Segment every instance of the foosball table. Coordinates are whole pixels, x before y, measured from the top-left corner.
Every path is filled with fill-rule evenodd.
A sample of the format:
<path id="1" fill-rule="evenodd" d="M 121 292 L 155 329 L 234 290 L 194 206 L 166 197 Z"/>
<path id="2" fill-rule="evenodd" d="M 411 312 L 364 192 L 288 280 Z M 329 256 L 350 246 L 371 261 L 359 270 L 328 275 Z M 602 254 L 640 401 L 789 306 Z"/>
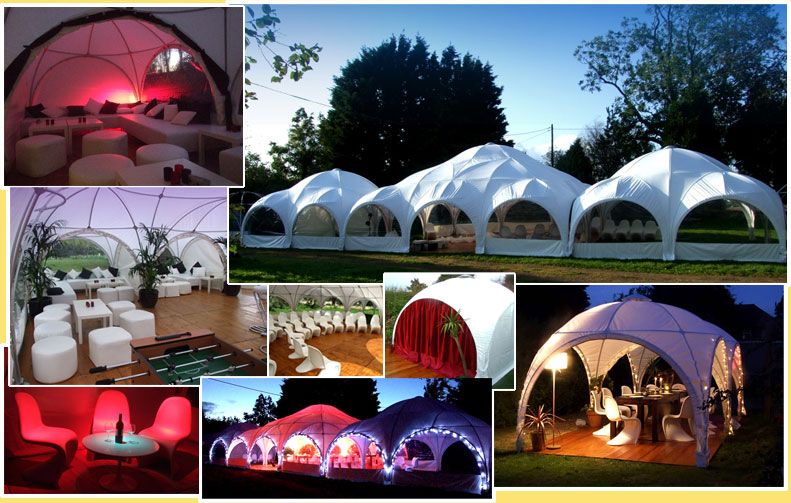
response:
<path id="1" fill-rule="evenodd" d="M 161 384 L 186 385 L 198 385 L 201 376 L 265 376 L 267 372 L 266 362 L 258 359 L 251 355 L 252 349 L 242 350 L 216 337 L 214 333 L 205 329 L 198 329 L 188 332 L 136 339 L 131 340 L 132 360 L 124 363 L 93 368 L 89 371 L 101 378 L 96 381 L 96 385 L 102 385 L 119 383 L 140 385 Z M 119 371 L 124 374 L 119 376 Z"/>

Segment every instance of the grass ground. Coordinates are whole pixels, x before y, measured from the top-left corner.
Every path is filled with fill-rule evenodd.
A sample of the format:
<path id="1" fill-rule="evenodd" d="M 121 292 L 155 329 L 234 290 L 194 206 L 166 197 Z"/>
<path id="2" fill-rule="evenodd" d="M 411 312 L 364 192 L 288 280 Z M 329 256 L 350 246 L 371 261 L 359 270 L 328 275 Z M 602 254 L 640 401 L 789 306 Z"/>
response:
<path id="1" fill-rule="evenodd" d="M 104 255 L 99 256 L 75 256 L 59 258 L 51 258 L 47 260 L 46 264 L 52 271 L 62 270 L 67 272 L 73 269 L 79 273 L 83 268 L 92 269 L 98 266 L 105 270 L 109 265 L 108 258 Z"/>
<path id="2" fill-rule="evenodd" d="M 517 454 L 515 450 L 515 433 L 513 428 L 496 429 L 494 447 L 495 487 L 553 487 L 557 486 L 596 487 L 708 487 L 725 486 L 742 487 L 771 486 L 783 486 L 783 429 L 782 418 L 767 418 L 757 415 L 743 417 L 742 428 L 736 431 L 735 435 L 726 439 L 713 457 L 709 467 L 705 469 L 690 467 L 567 456 L 550 456 L 525 452 Z"/>
<path id="3" fill-rule="evenodd" d="M 365 252 L 283 249 L 258 249 L 244 248 L 240 257 L 230 258 L 230 282 L 253 283 L 282 282 L 339 282 L 344 283 L 381 282 L 383 272 L 515 272 L 518 283 L 535 282 L 639 282 L 643 283 L 664 282 L 786 282 L 786 264 L 743 262 L 708 262 L 637 260 L 519 257 L 467 254 L 394 254 Z"/>

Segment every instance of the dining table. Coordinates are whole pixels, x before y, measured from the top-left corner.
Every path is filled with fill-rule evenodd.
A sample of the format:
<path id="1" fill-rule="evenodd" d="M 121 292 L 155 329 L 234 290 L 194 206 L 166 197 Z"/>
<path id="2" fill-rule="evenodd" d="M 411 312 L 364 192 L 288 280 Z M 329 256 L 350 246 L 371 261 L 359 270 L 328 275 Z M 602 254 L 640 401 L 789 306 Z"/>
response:
<path id="1" fill-rule="evenodd" d="M 614 398 L 618 405 L 633 405 L 637 406 L 637 416 L 643 427 L 645 424 L 645 416 L 644 412 L 647 407 L 650 411 L 650 414 L 653 419 L 651 429 L 651 437 L 653 442 L 658 442 L 658 426 L 661 422 L 661 418 L 658 417 L 658 406 L 661 404 L 670 404 L 672 407 L 682 399 L 687 394 L 684 392 L 671 392 L 639 393 L 622 395 Z M 610 438 L 614 438 L 617 433 L 616 422 L 610 422 Z"/>

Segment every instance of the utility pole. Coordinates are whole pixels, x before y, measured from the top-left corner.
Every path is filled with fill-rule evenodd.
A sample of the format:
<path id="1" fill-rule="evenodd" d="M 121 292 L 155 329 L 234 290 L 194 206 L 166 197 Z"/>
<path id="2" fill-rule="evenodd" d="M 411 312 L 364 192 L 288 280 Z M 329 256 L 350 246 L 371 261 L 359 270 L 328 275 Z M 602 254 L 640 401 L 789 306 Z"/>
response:
<path id="1" fill-rule="evenodd" d="M 550 127 L 551 135 L 551 152 L 550 150 L 551 158 L 551 167 L 555 168 L 554 167 L 554 126 L 552 123 Z"/>

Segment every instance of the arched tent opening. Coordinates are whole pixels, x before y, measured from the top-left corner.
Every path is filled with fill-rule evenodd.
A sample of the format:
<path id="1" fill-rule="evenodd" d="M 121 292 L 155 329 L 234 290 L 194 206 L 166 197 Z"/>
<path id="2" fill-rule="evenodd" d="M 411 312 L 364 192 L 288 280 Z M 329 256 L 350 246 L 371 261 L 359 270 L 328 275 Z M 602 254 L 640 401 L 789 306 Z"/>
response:
<path id="1" fill-rule="evenodd" d="M 287 440 L 282 452 L 283 460 L 280 467 L 285 471 L 300 471 L 300 467 L 291 466 L 292 464 L 301 465 L 312 465 L 318 468 L 321 464 L 322 458 L 321 451 L 315 441 L 310 435 L 304 434 L 294 434 Z"/>
<path id="2" fill-rule="evenodd" d="M 228 201 L 230 217 L 229 220 L 229 233 L 240 232 L 242 229 L 242 223 L 247 212 L 254 203 L 262 197 L 260 194 L 249 191 L 235 191 L 229 193 Z M 257 224 L 251 223 L 251 228 L 256 228 Z M 278 234 L 282 234 L 286 231 L 282 228 Z M 266 225 L 262 231 L 266 232 Z M 277 216 L 278 221 L 281 217 Z M 280 225 L 282 226 L 282 220 Z"/>
<path id="3" fill-rule="evenodd" d="M 574 254 L 581 257 L 605 255 L 609 258 L 634 258 L 638 257 L 660 259 L 662 254 L 662 230 L 659 226 L 656 217 L 647 209 L 634 201 L 614 199 L 602 202 L 591 207 L 581 216 L 574 230 Z"/>
<path id="4" fill-rule="evenodd" d="M 493 209 L 488 221 L 486 233 L 486 250 L 492 253 L 512 255 L 556 256 L 564 254 L 565 232 L 561 234 L 561 228 L 566 228 L 566 224 L 561 219 L 560 224 L 546 208 L 535 202 L 523 199 L 505 201 Z M 566 218 L 567 214 L 559 217 Z"/>
<path id="5" fill-rule="evenodd" d="M 635 388 L 640 383 L 646 368 L 655 357 L 661 357 L 680 378 L 693 405 L 696 443 L 695 462 L 698 466 L 707 466 L 710 454 L 708 444 L 709 408 L 701 406 L 710 396 L 710 383 L 713 378 L 720 389 L 729 389 L 730 381 L 726 374 L 731 366 L 728 345 L 734 339 L 719 328 L 680 308 L 652 302 L 644 297 L 634 296 L 622 301 L 599 305 L 576 316 L 555 332 L 536 354 L 526 375 L 518 409 L 517 432 L 521 431 L 527 404 L 534 384 L 553 356 L 573 348 L 583 363 L 589 382 L 607 373 L 618 360 L 628 354 L 632 369 Z M 725 423 L 730 431 L 730 407 L 722 404 Z M 521 451 L 521 439 L 517 439 L 517 449 Z"/>
<path id="6" fill-rule="evenodd" d="M 416 219 L 412 222 L 411 237 L 412 249 L 416 251 L 424 251 L 445 250 L 451 252 L 465 252 L 469 253 L 475 251 L 476 235 L 475 228 L 469 216 L 459 207 L 449 202 L 440 202 L 427 205 L 418 212 Z M 415 233 L 418 221 L 420 225 L 420 233 Z"/>
<path id="7" fill-rule="evenodd" d="M 460 315 L 466 328 L 459 336 L 470 376 L 489 377 L 495 382 L 501 379 L 513 368 L 514 354 L 514 294 L 503 286 L 488 280 L 468 277 L 459 277 L 437 283 L 421 291 L 408 302 L 395 321 L 392 352 L 449 377 L 463 376 L 463 366 L 455 342 L 441 333 L 442 315 L 456 313 Z"/>
<path id="8" fill-rule="evenodd" d="M 245 215 L 243 222 L 242 233 L 245 237 L 245 242 L 248 246 L 271 247 L 282 247 L 286 238 L 286 228 L 279 214 L 274 210 L 268 207 L 262 206 L 252 207 Z"/>
<path id="9" fill-rule="evenodd" d="M 211 84 L 207 80 L 205 72 L 199 65 L 198 59 L 186 47 L 175 45 L 169 45 L 155 55 L 147 69 L 143 80 L 142 89 L 143 100 L 148 101 L 155 98 L 159 101 L 168 101 L 171 97 L 199 103 L 213 103 Z"/>
<path id="10" fill-rule="evenodd" d="M 249 454 L 250 468 L 261 468 L 265 464 L 265 460 L 264 453 L 260 446 L 256 442 L 252 447 Z"/>
<path id="11" fill-rule="evenodd" d="M 340 234 L 338 224 L 332 214 L 325 208 L 318 204 L 306 206 L 299 211 L 294 221 L 292 232 L 292 243 L 295 247 L 302 248 L 335 248 Z"/>
<path id="12" fill-rule="evenodd" d="M 397 246 L 399 239 L 402 235 L 402 231 L 400 223 L 391 210 L 385 206 L 374 204 L 357 207 L 350 215 L 346 227 L 345 248 L 351 250 L 363 250 L 393 246 Z"/>
<path id="13" fill-rule="evenodd" d="M 224 440 L 217 438 L 213 443 L 210 449 L 209 459 L 212 464 L 226 465 L 227 450 Z"/>
<path id="14" fill-rule="evenodd" d="M 395 471 L 413 471 L 416 467 L 425 471 L 430 471 L 434 472 L 439 471 L 440 460 L 436 459 L 432 448 L 429 444 L 427 439 L 411 438 L 401 443 L 401 448 L 396 451 L 392 466 Z"/>
<path id="15" fill-rule="evenodd" d="M 444 473 L 477 474 L 479 473 L 478 461 L 472 451 L 465 446 L 462 442 L 457 440 L 448 447 L 442 456 L 440 463 L 440 471 Z"/>
<path id="16" fill-rule="evenodd" d="M 249 467 L 249 453 L 246 441 L 241 437 L 235 437 L 227 450 L 226 466 L 234 466 Z"/>
<path id="17" fill-rule="evenodd" d="M 182 263 L 188 272 L 195 267 L 204 267 L 207 276 L 224 277 L 227 266 L 227 259 L 224 250 L 216 240 L 199 233 L 182 233 L 172 238 L 169 242 L 168 251 Z"/>

